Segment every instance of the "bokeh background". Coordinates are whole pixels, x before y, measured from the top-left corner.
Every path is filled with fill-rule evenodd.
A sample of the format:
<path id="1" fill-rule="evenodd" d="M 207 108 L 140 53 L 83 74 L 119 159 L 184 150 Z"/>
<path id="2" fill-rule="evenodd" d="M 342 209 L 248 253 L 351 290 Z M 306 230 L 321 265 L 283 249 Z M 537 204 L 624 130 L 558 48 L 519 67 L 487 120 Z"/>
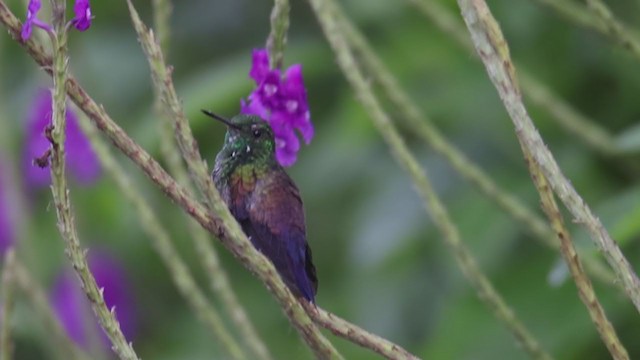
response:
<path id="1" fill-rule="evenodd" d="M 421 357 L 431 359 L 525 359 L 510 335 L 481 303 L 460 272 L 403 171 L 397 165 L 337 67 L 333 55 L 307 2 L 292 1 L 291 25 L 284 64 L 302 63 L 316 135 L 310 146 L 302 147 L 297 164 L 288 170 L 302 192 L 306 210 L 308 234 L 320 280 L 319 305 L 400 344 Z M 619 242 L 633 265 L 640 261 L 640 194 L 637 150 L 640 144 L 634 126 L 640 117 L 638 60 L 603 36 L 569 22 L 533 0 L 493 0 L 488 2 L 508 39 L 514 59 L 556 93 L 615 136 L 629 150 L 623 155 L 604 157 L 558 126 L 545 109 L 530 105 L 531 114 L 563 170 Z M 451 141 L 488 172 L 503 189 L 513 192 L 538 213 L 538 201 L 510 122 L 481 64 L 405 1 L 343 0 L 342 4 L 413 99 Z M 437 188 L 467 244 L 504 297 L 546 349 L 560 359 L 600 359 L 609 357 L 557 254 L 547 248 L 461 178 L 445 160 L 404 127 L 403 132 Z M 223 139 L 224 128 L 199 113 L 202 107 L 231 117 L 254 86 L 247 75 L 253 48 L 263 47 L 269 31 L 270 1 L 228 0 L 174 0 L 169 61 L 174 67 L 174 81 L 204 156 L 211 165 Z M 72 183 L 72 198 L 84 247 L 110 252 L 123 263 L 134 301 L 138 326 L 132 341 L 141 358 L 149 359 L 224 359 L 224 352 L 179 295 L 130 207 L 107 173 L 90 186 Z M 158 125 L 147 63 L 137 42 L 124 1 L 92 1 L 94 23 L 86 33 L 70 33 L 70 70 L 85 88 L 129 134 L 153 154 L 160 157 Z M 14 221 L 23 225 L 15 242 L 21 258 L 44 288 L 50 290 L 59 273 L 68 268 L 48 189 L 30 189 L 22 184 L 26 119 L 37 90 L 51 86 L 51 81 L 3 30 L 0 34 L 0 154 L 11 162 L 12 202 Z M 216 243 L 239 297 L 276 359 L 303 359 L 312 357 L 265 288 Z M 204 289 L 209 287 L 186 231 L 184 216 L 122 154 L 118 156 L 161 218 Z M 632 358 L 640 356 L 640 316 L 617 287 L 595 281 L 596 290 Z M 53 359 L 45 330 L 19 295 L 13 319 L 17 359 Z M 640 27 L 638 2 L 611 0 L 612 11 L 631 26 Z M 349 359 L 369 359 L 375 355 L 337 338 L 334 343 Z M 587 255 L 601 261 L 587 236 L 572 225 L 577 243 Z M 149 1 L 134 2 L 147 24 L 153 20 Z M 24 18 L 26 2 L 11 0 L 7 4 L 20 18 Z M 454 0 L 438 0 L 453 14 L 459 14 Z"/>

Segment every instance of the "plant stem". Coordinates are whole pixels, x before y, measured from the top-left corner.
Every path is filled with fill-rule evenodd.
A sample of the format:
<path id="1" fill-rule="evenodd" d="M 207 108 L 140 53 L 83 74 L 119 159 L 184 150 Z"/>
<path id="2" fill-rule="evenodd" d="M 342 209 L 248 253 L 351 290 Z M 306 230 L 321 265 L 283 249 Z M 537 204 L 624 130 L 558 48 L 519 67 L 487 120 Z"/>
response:
<path id="1" fill-rule="evenodd" d="M 416 360 L 420 359 L 398 345 L 393 343 L 388 340 L 367 331 L 333 314 L 313 305 L 305 304 L 305 309 L 315 322 L 338 336 L 349 340 L 354 343 L 366 348 L 370 349 L 388 359 L 398 359 Z"/>
<path id="2" fill-rule="evenodd" d="M 47 337 L 51 345 L 52 351 L 60 353 L 59 358 L 64 359 L 85 360 L 89 359 L 88 355 L 78 347 L 69 337 L 52 308 L 47 295 L 40 285 L 32 277 L 29 271 L 23 263 L 17 260 L 15 263 L 15 281 L 17 286 L 26 296 L 36 314 L 39 316 L 49 336 Z"/>
<path id="3" fill-rule="evenodd" d="M 114 350 L 121 359 L 134 360 L 139 359 L 130 344 L 128 344 L 121 331 L 114 312 L 109 310 L 104 302 L 103 291 L 97 284 L 89 269 L 86 258 L 86 253 L 81 248 L 74 222 L 65 174 L 66 85 L 68 60 L 67 55 L 67 37 L 65 15 L 66 0 L 54 0 L 52 5 L 54 32 L 53 75 L 54 84 L 53 97 L 53 126 L 47 130 L 49 139 L 51 143 L 51 170 L 53 199 L 58 218 L 58 228 L 67 246 L 67 254 L 81 282 L 84 291 L 102 327 L 111 341 Z"/>
<path id="4" fill-rule="evenodd" d="M 118 164 L 106 145 L 98 135 L 96 130 L 84 116 L 79 116 L 79 124 L 85 134 L 90 141 L 103 169 L 113 178 L 120 190 L 136 210 L 142 228 L 148 234 L 154 248 L 160 256 L 168 270 L 176 287 L 203 323 L 207 326 L 233 359 L 247 359 L 246 355 L 227 329 L 216 309 L 211 305 L 191 274 L 188 267 L 180 256 L 171 239 L 168 232 L 144 198 L 124 169 Z"/>
<path id="5" fill-rule="evenodd" d="M 606 259 L 622 283 L 628 296 L 640 312 L 640 281 L 629 263 L 618 246 L 610 236 L 598 218 L 594 216 L 591 210 L 565 177 L 552 155 L 545 145 L 527 112 L 522 100 L 515 76 L 515 69 L 511 61 L 507 44 L 498 25 L 484 0 L 457 0 L 477 51 L 485 65 L 490 78 L 494 84 L 515 126 L 515 131 L 523 147 L 527 149 L 533 159 L 540 167 L 553 189 L 574 217 L 575 221 L 583 225 L 589 232 L 594 242 L 604 254 Z"/>
<path id="6" fill-rule="evenodd" d="M 507 213 L 522 224 L 541 241 L 555 250 L 559 249 L 559 243 L 552 230 L 543 218 L 520 202 L 515 196 L 502 190 L 481 168 L 474 164 L 462 153 L 447 141 L 429 119 L 422 115 L 418 107 L 412 103 L 408 94 L 402 90 L 390 73 L 379 60 L 374 59 L 375 53 L 362 49 L 364 61 L 368 62 L 373 74 L 379 77 L 379 81 L 390 99 L 403 114 L 409 126 L 435 149 L 448 159 L 451 165 Z M 613 138 L 603 129 L 554 95 L 547 87 L 537 81 L 531 76 L 521 70 L 520 75 L 524 92 L 535 104 L 551 113 L 558 123 L 592 148 L 604 154 L 611 155 L 614 147 Z M 435 0 L 409 0 L 440 29 L 455 40 L 455 42 L 475 55 L 475 50 L 462 23 Z M 615 284 L 615 275 L 601 263 L 591 258 L 586 258 L 585 266 L 590 272 L 605 284 Z M 361 41 L 353 40 L 354 44 Z"/>
<path id="7" fill-rule="evenodd" d="M 221 264 L 216 250 L 207 233 L 193 219 L 187 218 L 187 229 L 193 242 L 198 257 L 209 279 L 210 286 L 214 293 L 221 299 L 226 311 L 231 319 L 239 330 L 242 338 L 255 357 L 262 360 L 270 360 L 271 358 L 267 348 L 252 324 L 246 312 L 231 286 L 227 273 Z M 185 168 L 173 135 L 172 122 L 165 114 L 162 107 L 162 100 L 160 94 L 156 91 L 155 111 L 164 121 L 157 122 L 161 139 L 161 153 L 167 164 L 170 174 L 176 179 L 178 183 L 184 186 L 189 194 L 195 194 L 187 172 Z M 168 51 L 168 47 L 170 30 L 168 22 L 167 0 L 154 0 L 154 24 L 162 52 L 165 58 Z"/>
<path id="8" fill-rule="evenodd" d="M 369 114 L 375 126 L 386 142 L 396 160 L 410 176 L 427 209 L 431 214 L 434 222 L 442 234 L 446 244 L 454 255 L 461 270 L 476 290 L 480 299 L 506 327 L 514 336 L 518 342 L 532 357 L 545 359 L 549 357 L 516 316 L 495 289 L 489 280 L 482 272 L 472 255 L 461 240 L 458 230 L 450 218 L 447 211 L 432 186 L 429 179 L 415 158 L 411 153 L 371 90 L 368 83 L 356 62 L 348 43 L 344 38 L 338 22 L 334 3 L 328 0 L 309 0 L 324 32 L 336 55 L 337 61 L 360 101 Z"/>
<path id="9" fill-rule="evenodd" d="M 257 358 L 263 360 L 271 360 L 270 355 L 263 341 L 258 334 L 232 288 L 225 270 L 220 263 L 218 253 L 206 232 L 193 219 L 187 218 L 187 228 L 201 263 L 208 277 L 211 288 L 216 295 L 220 297 L 227 313 L 236 326 L 240 330 L 241 336 L 248 347 Z M 189 194 L 195 194 L 181 157 L 173 135 L 172 122 L 163 111 L 161 95 L 156 91 L 155 111 L 164 121 L 157 122 L 161 139 L 161 153 L 166 162 L 171 175 L 176 179 L 178 183 L 184 186 Z M 162 52 L 165 58 L 168 51 L 170 34 L 169 19 L 171 5 L 169 0 L 154 0 L 154 25 Z"/>
<path id="10" fill-rule="evenodd" d="M 562 255 L 570 270 L 572 276 L 577 287 L 580 298 L 586 307 L 593 322 L 602 339 L 613 358 L 619 360 L 629 360 L 628 354 L 618 337 L 615 330 L 607 318 L 604 310 L 598 300 L 590 280 L 585 273 L 577 253 L 572 243 L 570 234 L 564 225 L 564 221 L 548 183 L 537 163 L 532 160 L 527 148 L 523 147 L 522 149 L 535 186 L 541 198 L 541 205 L 551 224 L 561 244 L 560 249 Z"/>
<path id="11" fill-rule="evenodd" d="M 588 9 L 574 1 L 562 0 L 534 0 L 549 7 L 567 19 L 583 27 L 592 29 L 618 44 L 629 52 L 635 57 L 640 60 L 640 37 L 637 32 L 631 30 L 614 16 L 605 3 L 600 0 L 586 0 Z"/>
<path id="12" fill-rule="evenodd" d="M 155 30 L 159 45 L 165 57 L 168 57 L 171 31 L 170 26 L 170 19 L 173 8 L 171 0 L 152 0 L 154 19 L 154 30 Z"/>
<path id="13" fill-rule="evenodd" d="M 282 65 L 287 38 L 287 34 L 290 22 L 289 17 L 290 7 L 289 0 L 274 0 L 274 6 L 272 10 L 270 19 L 271 23 L 271 30 L 267 42 L 267 48 L 271 62 L 269 66 L 273 69 L 282 67 Z"/>
<path id="14" fill-rule="evenodd" d="M 292 323 L 297 329 L 307 344 L 315 353 L 318 358 L 342 358 L 333 346 L 321 333 L 308 316 L 279 276 L 272 263 L 261 253 L 253 247 L 215 188 L 206 165 L 199 153 L 197 144 L 194 138 L 172 83 L 170 71 L 166 66 L 161 52 L 153 36 L 141 21 L 130 0 L 127 0 L 133 23 L 138 35 L 140 42 L 149 62 L 154 83 L 162 97 L 167 115 L 174 120 L 177 141 L 193 180 L 199 190 L 203 195 L 209 208 L 222 219 L 222 225 L 229 236 L 230 242 L 229 246 L 235 247 L 242 252 L 242 257 L 247 260 L 246 264 L 264 281 L 279 301 Z"/>
<path id="15" fill-rule="evenodd" d="M 13 248 L 9 248 L 4 255 L 4 264 L 2 272 L 2 277 L 0 283 L 1 287 L 0 300 L 0 360 L 8 360 L 12 359 L 13 345 L 11 339 L 11 317 L 14 305 L 15 271 L 15 252 Z"/>
<path id="16" fill-rule="evenodd" d="M 600 0 L 586 0 L 588 8 L 593 15 L 604 25 L 604 29 L 603 33 L 621 45 L 625 49 L 629 51 L 636 59 L 640 60 L 640 39 L 628 30 L 625 25 L 616 18 L 605 3 Z"/>

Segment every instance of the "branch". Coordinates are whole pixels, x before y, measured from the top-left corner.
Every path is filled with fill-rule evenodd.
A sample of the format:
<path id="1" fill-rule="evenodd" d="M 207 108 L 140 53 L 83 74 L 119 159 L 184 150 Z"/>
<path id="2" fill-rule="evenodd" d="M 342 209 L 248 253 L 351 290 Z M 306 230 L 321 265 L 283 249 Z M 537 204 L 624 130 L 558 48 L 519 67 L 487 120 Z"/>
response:
<path id="1" fill-rule="evenodd" d="M 548 183 L 538 164 L 533 161 L 527 149 L 523 147 L 526 161 L 534 183 L 541 199 L 541 205 L 549 220 L 561 244 L 561 253 L 570 270 L 571 274 L 578 289 L 579 296 L 586 307 L 593 322 L 602 339 L 613 358 L 619 360 L 628 360 L 629 357 L 626 350 L 620 341 L 615 330 L 607 318 L 605 313 L 601 305 L 598 300 L 590 280 L 585 273 L 580 260 L 571 240 L 570 234 L 564 225 L 564 221 Z"/>
<path id="2" fill-rule="evenodd" d="M 480 168 L 472 163 L 458 150 L 450 146 L 429 120 L 420 114 L 419 110 L 415 105 L 411 105 L 408 95 L 403 96 L 403 92 L 399 85 L 393 85 L 390 80 L 383 79 L 381 75 L 380 81 L 386 89 L 388 96 L 404 114 L 411 126 L 417 130 L 419 135 L 432 144 L 435 150 L 441 152 L 457 170 L 509 214 L 524 225 L 543 242 L 555 250 L 559 250 L 559 243 L 552 230 L 542 217 L 519 202 L 516 197 L 506 192 L 502 193 L 498 185 Z M 594 149 L 606 155 L 611 153 L 614 146 L 613 139 L 609 133 L 556 96 L 545 86 L 523 71 L 520 71 L 523 93 L 542 109 L 550 112 L 552 116 L 562 126 Z M 476 55 L 475 50 L 463 24 L 435 0 L 410 0 L 418 9 L 442 31 L 455 40 L 458 45 Z M 585 264 L 588 270 L 605 284 L 615 284 L 615 275 L 600 262 L 588 257 Z M 375 73 L 382 74 L 382 69 L 376 69 Z"/>
<path id="3" fill-rule="evenodd" d="M 347 41 L 343 38 L 341 29 L 336 19 L 336 8 L 332 1 L 325 0 L 309 0 L 328 40 L 336 55 L 338 64 L 342 69 L 344 75 L 353 88 L 359 100 L 368 112 L 375 126 L 386 142 L 396 160 L 410 176 L 427 209 L 431 214 L 434 222 L 442 234 L 446 244 L 454 255 L 461 270 L 473 286 L 481 300 L 505 326 L 514 336 L 518 342 L 532 357 L 545 359 L 549 357 L 515 315 L 495 289 L 489 280 L 482 272 L 472 255 L 461 240 L 457 229 L 451 220 L 446 209 L 431 185 L 430 181 L 416 159 L 410 152 L 403 140 L 371 90 L 361 70 L 357 64 Z"/>
<path id="4" fill-rule="evenodd" d="M 613 41 L 631 53 L 636 59 L 640 59 L 640 38 L 636 32 L 630 30 L 620 21 L 613 15 L 604 2 L 600 0 L 586 0 L 588 9 L 574 1 L 562 0 L 534 0 L 551 8 L 565 18 L 580 26 L 592 29 Z"/>
<path id="5" fill-rule="evenodd" d="M 141 21 L 130 0 L 127 0 L 133 23 L 138 35 L 140 42 L 149 62 L 154 83 L 160 91 L 167 114 L 175 121 L 176 138 L 193 180 L 197 187 L 203 195 L 208 206 L 219 216 L 223 219 L 223 224 L 234 246 L 242 247 L 243 251 L 253 255 L 253 259 L 249 264 L 256 265 L 252 269 L 265 281 L 279 301 L 282 307 L 291 310 L 286 313 L 290 320 L 310 347 L 318 357 L 327 358 L 337 358 L 341 357 L 335 348 L 328 342 L 309 318 L 298 301 L 292 294 L 277 273 L 272 263 L 261 253 L 253 247 L 215 188 L 206 165 L 201 156 L 177 95 L 173 86 L 170 71 L 165 65 L 163 56 L 153 36 Z"/>
<path id="6" fill-rule="evenodd" d="M 274 6 L 272 10 L 270 21 L 271 21 L 271 30 L 267 42 L 267 48 L 271 61 L 270 68 L 281 68 L 287 39 L 287 33 L 289 26 L 289 17 L 290 7 L 289 0 L 274 0 Z"/>
<path id="7" fill-rule="evenodd" d="M 90 302 L 94 312 L 112 344 L 114 350 L 122 360 L 138 360 L 137 355 L 122 333 L 113 310 L 109 311 L 104 301 L 103 289 L 98 287 L 95 279 L 91 273 L 86 258 L 86 253 L 81 248 L 74 220 L 65 173 L 66 90 L 68 57 L 67 56 L 67 35 L 65 17 L 65 0 L 58 0 L 52 3 L 52 10 L 54 22 L 54 40 L 53 49 L 54 53 L 53 74 L 54 87 L 53 92 L 53 104 L 52 127 L 46 130 L 48 139 L 51 143 L 51 171 L 53 200 L 57 214 L 59 231 L 66 243 L 67 254 L 82 284 L 82 288 Z"/>
<path id="8" fill-rule="evenodd" d="M 170 237 L 168 232 L 149 205 L 126 172 L 117 162 L 95 129 L 86 117 L 79 115 L 79 124 L 83 132 L 90 141 L 91 145 L 99 160 L 103 169 L 112 177 L 119 189 L 133 206 L 136 212 L 143 230 L 148 234 L 154 248 L 161 258 L 168 270 L 176 287 L 204 324 L 210 329 L 233 359 L 246 359 L 245 354 L 227 329 L 216 309 L 209 303 L 206 297 L 194 279 L 188 267 L 181 258 Z"/>
<path id="9" fill-rule="evenodd" d="M 592 213 L 590 209 L 563 174 L 552 155 L 545 145 L 527 112 L 522 101 L 520 92 L 515 77 L 515 70 L 510 58 L 507 44 L 503 37 L 500 29 L 484 0 L 457 0 L 477 51 L 486 67 L 487 71 L 499 94 L 515 126 L 516 134 L 523 147 L 530 153 L 533 159 L 539 166 L 555 192 L 572 214 L 577 222 L 583 225 L 589 232 L 594 242 L 600 249 L 622 283 L 627 294 L 640 312 L 640 281 L 629 263 L 618 246 L 612 239 L 599 220 Z"/>
<path id="10" fill-rule="evenodd" d="M 210 286 L 214 293 L 221 299 L 226 312 L 239 330 L 243 340 L 254 356 L 262 360 L 270 360 L 271 358 L 267 348 L 252 324 L 246 312 L 231 286 L 226 272 L 220 263 L 218 254 L 206 231 L 191 218 L 187 220 L 187 230 L 194 245 L 198 257 L 209 279 Z M 162 99 L 156 88 L 156 95 L 155 110 L 163 121 L 157 122 L 161 139 L 160 149 L 170 173 L 181 185 L 185 186 L 187 192 L 192 195 L 195 193 L 184 165 L 174 137 L 171 120 L 164 112 L 162 106 Z M 154 24 L 163 56 L 167 56 L 170 33 L 169 19 L 170 0 L 154 0 Z"/>
<path id="11" fill-rule="evenodd" d="M 624 24 L 616 18 L 604 2 L 600 0 L 586 0 L 589 10 L 604 26 L 603 33 L 614 40 L 638 59 L 640 59 L 640 39 L 628 30 Z"/>
<path id="12" fill-rule="evenodd" d="M 327 311 L 309 304 L 305 304 L 305 309 L 315 322 L 326 329 L 330 330 L 333 334 L 346 339 L 365 348 L 370 349 L 388 359 L 399 359 L 418 360 L 419 358 L 408 352 L 408 351 L 394 343 L 377 335 L 371 333 Z"/>

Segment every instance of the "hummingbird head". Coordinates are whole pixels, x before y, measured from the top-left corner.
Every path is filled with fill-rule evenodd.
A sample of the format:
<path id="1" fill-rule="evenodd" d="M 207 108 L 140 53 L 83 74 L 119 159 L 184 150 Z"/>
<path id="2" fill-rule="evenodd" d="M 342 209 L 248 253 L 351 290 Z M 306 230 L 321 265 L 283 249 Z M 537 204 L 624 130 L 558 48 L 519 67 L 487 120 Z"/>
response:
<path id="1" fill-rule="evenodd" d="M 207 115 L 223 123 L 227 126 L 227 131 L 223 148 L 218 156 L 223 160 L 230 161 L 237 164 L 252 163 L 257 162 L 270 164 L 271 162 L 275 163 L 275 141 L 273 131 L 268 123 L 256 115 L 239 114 L 230 119 L 225 118 L 208 111 L 201 110 Z"/>

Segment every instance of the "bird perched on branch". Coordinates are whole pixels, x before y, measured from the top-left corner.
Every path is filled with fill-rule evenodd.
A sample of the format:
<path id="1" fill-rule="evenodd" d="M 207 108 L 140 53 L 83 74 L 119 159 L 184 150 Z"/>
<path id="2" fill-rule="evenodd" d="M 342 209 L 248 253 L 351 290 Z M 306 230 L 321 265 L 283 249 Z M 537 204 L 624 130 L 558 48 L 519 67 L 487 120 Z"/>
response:
<path id="1" fill-rule="evenodd" d="M 227 119 L 207 111 L 202 111 L 209 116 L 227 125 L 227 130 L 223 147 L 216 157 L 214 170 L 212 175 L 214 183 L 231 212 L 255 247 L 271 260 L 284 281 L 295 295 L 314 303 L 317 290 L 316 270 L 313 264 L 311 250 L 307 244 L 303 206 L 297 187 L 276 159 L 274 135 L 269 124 L 257 116 L 243 114 Z"/>

